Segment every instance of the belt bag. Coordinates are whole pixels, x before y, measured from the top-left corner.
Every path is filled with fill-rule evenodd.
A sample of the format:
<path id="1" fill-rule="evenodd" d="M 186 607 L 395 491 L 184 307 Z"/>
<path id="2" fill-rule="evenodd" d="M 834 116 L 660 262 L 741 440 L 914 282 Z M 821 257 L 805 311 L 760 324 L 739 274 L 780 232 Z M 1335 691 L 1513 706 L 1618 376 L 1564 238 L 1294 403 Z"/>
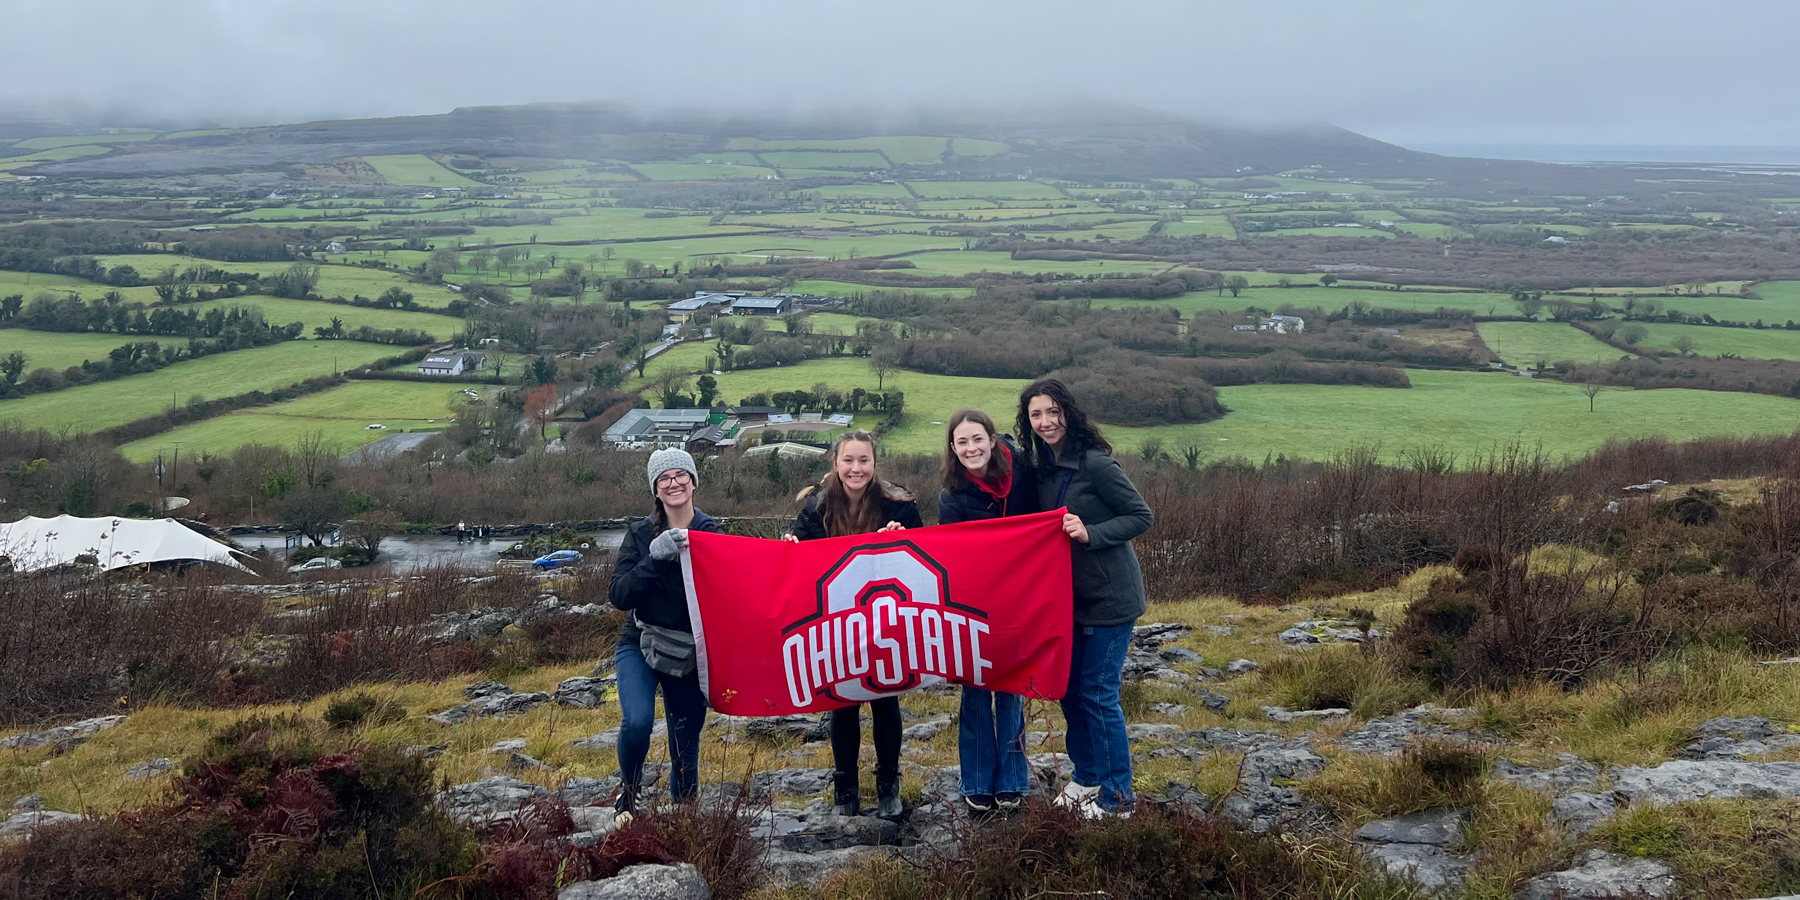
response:
<path id="1" fill-rule="evenodd" d="M 639 646 L 647 664 L 655 671 L 675 677 L 685 677 L 695 672 L 697 667 L 695 643 L 691 633 L 645 623 L 640 618 L 639 625 L 641 632 Z"/>

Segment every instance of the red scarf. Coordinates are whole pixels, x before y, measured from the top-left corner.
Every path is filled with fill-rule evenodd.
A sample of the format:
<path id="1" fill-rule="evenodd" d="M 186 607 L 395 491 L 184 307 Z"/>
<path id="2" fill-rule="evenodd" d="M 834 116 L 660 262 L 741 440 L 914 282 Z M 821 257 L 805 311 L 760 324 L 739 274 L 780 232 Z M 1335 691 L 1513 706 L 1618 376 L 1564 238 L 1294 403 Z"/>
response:
<path id="1" fill-rule="evenodd" d="M 1005 505 L 1013 483 L 1013 469 L 1011 451 L 1001 442 L 997 447 L 997 454 L 1004 454 L 1006 473 L 997 481 L 990 481 L 984 478 L 976 477 L 970 479 L 978 488 L 1001 502 L 1003 517 L 1005 513 Z M 990 471 L 994 468 L 992 458 L 988 467 Z"/>

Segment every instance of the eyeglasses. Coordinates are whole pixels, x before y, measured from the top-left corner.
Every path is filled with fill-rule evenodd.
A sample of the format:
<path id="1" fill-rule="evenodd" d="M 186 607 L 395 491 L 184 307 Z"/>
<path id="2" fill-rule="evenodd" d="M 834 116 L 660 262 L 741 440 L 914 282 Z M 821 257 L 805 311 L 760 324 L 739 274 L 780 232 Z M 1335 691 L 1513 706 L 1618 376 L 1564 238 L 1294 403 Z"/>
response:
<path id="1" fill-rule="evenodd" d="M 684 470 L 674 470 L 658 476 L 655 483 L 658 487 L 682 485 L 692 483 L 692 476 Z"/>

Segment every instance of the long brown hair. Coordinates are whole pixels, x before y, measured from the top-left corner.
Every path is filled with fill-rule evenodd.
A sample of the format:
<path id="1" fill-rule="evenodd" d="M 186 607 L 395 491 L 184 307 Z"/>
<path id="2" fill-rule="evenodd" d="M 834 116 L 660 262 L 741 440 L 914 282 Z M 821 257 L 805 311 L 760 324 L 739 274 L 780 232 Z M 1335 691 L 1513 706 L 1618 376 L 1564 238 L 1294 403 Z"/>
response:
<path id="1" fill-rule="evenodd" d="M 1024 445 L 1022 449 L 1027 466 L 1046 467 L 1054 464 L 1055 459 L 1040 459 L 1037 450 L 1042 441 L 1031 427 L 1029 412 L 1030 400 L 1037 396 L 1048 396 L 1062 412 L 1066 431 L 1063 447 L 1077 450 L 1092 449 L 1111 456 L 1113 448 L 1096 426 L 1091 423 L 1065 384 L 1056 378 L 1041 378 L 1028 385 L 1021 393 L 1017 409 L 1016 426 Z"/>
<path id="2" fill-rule="evenodd" d="M 879 456 L 874 435 L 866 430 L 857 429 L 843 433 L 832 444 L 829 455 L 831 469 L 822 480 L 818 488 L 820 494 L 819 509 L 827 534 L 833 537 L 876 532 L 885 524 L 880 497 L 899 499 L 900 491 L 880 478 L 878 469 L 859 499 L 852 500 L 840 481 L 836 471 L 836 460 L 842 445 L 851 442 L 862 442 L 869 445 L 872 459 L 878 464 Z"/>
<path id="3" fill-rule="evenodd" d="M 946 434 L 946 451 L 941 477 L 943 487 L 953 492 L 966 488 L 970 483 L 968 471 L 956 454 L 954 441 L 956 429 L 965 422 L 975 422 L 984 428 L 994 448 L 982 477 L 989 482 L 999 482 L 1010 473 L 1009 454 L 1001 448 L 995 424 L 989 415 L 978 409 L 964 409 L 957 412 L 949 419 Z"/>

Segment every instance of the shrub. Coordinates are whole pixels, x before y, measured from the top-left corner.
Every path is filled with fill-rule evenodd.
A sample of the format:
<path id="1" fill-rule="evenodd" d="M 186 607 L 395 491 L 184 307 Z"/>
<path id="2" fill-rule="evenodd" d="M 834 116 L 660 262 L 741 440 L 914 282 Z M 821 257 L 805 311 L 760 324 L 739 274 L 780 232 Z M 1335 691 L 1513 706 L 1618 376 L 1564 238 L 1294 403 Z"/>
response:
<path id="1" fill-rule="evenodd" d="M 326 724 L 334 729 L 349 729 L 364 725 L 384 725 L 403 720 L 406 715 L 405 709 L 398 704 L 363 693 L 358 693 L 348 697 L 335 700 L 329 704 L 322 717 Z"/>
<path id="2" fill-rule="evenodd" d="M 328 752 L 316 743 L 306 722 L 290 718 L 245 720 L 215 736 L 174 782 L 174 802 L 128 813 L 47 827 L 31 840 L 0 853 L 0 882 L 9 882 L 18 898 L 146 898 L 220 896 L 259 900 L 302 896 L 327 900 L 405 896 L 472 865 L 476 848 L 474 834 L 450 821 L 434 801 L 434 783 L 424 763 L 394 750 L 366 747 L 350 752 Z"/>

